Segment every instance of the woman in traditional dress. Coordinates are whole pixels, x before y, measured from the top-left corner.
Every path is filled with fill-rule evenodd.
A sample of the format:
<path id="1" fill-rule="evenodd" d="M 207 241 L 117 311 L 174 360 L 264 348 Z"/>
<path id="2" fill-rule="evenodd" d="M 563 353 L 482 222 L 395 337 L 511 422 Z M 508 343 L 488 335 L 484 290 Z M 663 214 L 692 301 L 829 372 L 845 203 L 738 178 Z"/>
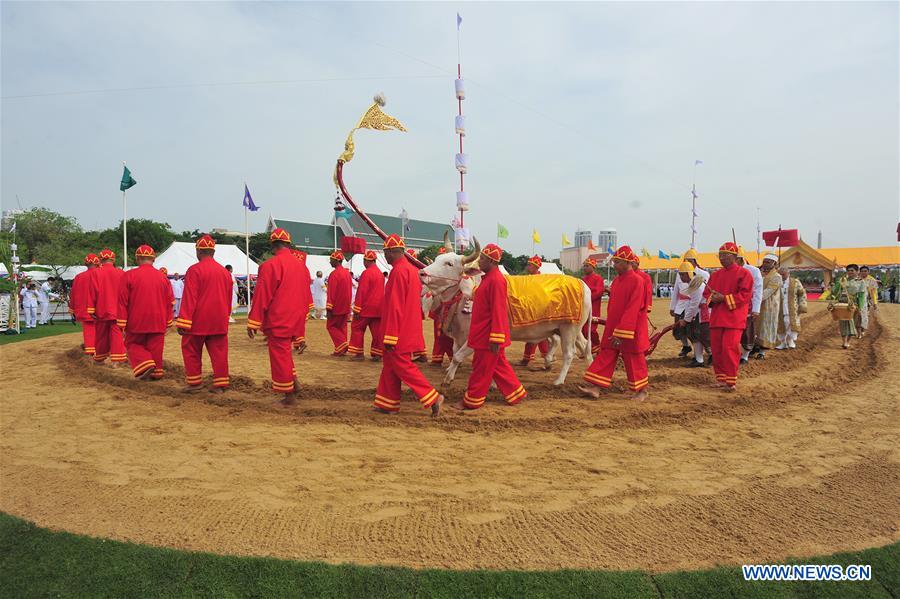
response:
<path id="1" fill-rule="evenodd" d="M 858 279 L 858 265 L 850 263 L 847 267 L 847 275 L 836 281 L 830 292 L 830 300 L 828 306 L 829 311 L 834 310 L 836 303 L 846 303 L 849 310 L 850 319 L 839 319 L 839 328 L 843 343 L 842 347 L 847 350 L 850 345 L 850 339 L 854 336 L 860 336 L 856 325 L 857 313 L 866 310 L 865 322 L 867 326 L 867 304 L 865 284 Z"/>
<path id="2" fill-rule="evenodd" d="M 796 277 L 791 277 L 789 268 L 782 267 L 780 271 L 783 281 L 781 293 L 782 297 L 782 318 L 779 322 L 778 333 L 780 343 L 775 348 L 780 350 L 796 348 L 796 341 L 801 328 L 800 315 L 807 313 L 807 304 L 806 291 L 800 281 Z"/>

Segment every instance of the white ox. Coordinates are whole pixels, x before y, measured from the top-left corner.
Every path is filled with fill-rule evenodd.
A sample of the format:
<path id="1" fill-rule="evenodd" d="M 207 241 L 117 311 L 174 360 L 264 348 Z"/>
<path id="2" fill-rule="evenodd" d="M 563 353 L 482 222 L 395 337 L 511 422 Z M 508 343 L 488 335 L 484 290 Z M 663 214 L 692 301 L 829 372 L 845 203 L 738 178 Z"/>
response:
<path id="1" fill-rule="evenodd" d="M 428 312 L 443 304 L 448 305 L 443 331 L 454 339 L 454 356 L 444 378 L 444 384 L 450 384 L 454 379 L 459 365 L 474 352 L 467 344 L 472 314 L 463 308 L 482 276 L 476 265 L 481 247 L 474 239 L 475 250 L 469 255 L 455 254 L 445 234 L 446 253 L 438 255 L 432 263 L 419 272 L 423 285 L 432 295 L 423 299 L 423 309 Z M 556 349 L 561 346 L 563 359 L 560 373 L 553 384 L 563 385 L 576 352 L 589 363 L 592 359 L 590 342 L 582 333 L 582 329 L 591 317 L 591 298 L 590 291 L 586 284 L 580 281 L 582 290 L 582 307 L 580 319 L 576 322 L 566 320 L 550 321 L 511 329 L 511 336 L 513 340 L 535 343 L 551 338 L 550 350 L 545 358 L 545 368 L 549 369 Z M 453 302 L 460 299 L 461 293 L 464 300 Z"/>

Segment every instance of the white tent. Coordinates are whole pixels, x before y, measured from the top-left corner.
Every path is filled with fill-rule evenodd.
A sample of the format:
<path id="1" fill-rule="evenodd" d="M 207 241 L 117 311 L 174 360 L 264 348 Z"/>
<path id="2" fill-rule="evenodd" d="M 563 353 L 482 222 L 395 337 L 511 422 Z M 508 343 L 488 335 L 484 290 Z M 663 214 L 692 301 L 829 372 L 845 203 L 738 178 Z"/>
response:
<path id="1" fill-rule="evenodd" d="M 540 268 L 540 274 L 548 274 L 559 275 L 564 274 L 560 269 L 555 262 L 543 262 Z"/>
<path id="2" fill-rule="evenodd" d="M 50 276 L 57 277 L 70 281 L 78 274 L 86 270 L 86 266 L 81 265 L 67 267 L 36 264 L 27 264 L 20 267 L 20 273 L 35 282 L 41 282 L 46 281 Z"/>
<path id="3" fill-rule="evenodd" d="M 170 276 L 176 273 L 184 275 L 188 268 L 197 262 L 195 246 L 192 242 L 173 242 L 166 250 L 158 255 L 154 263 L 155 268 L 166 268 Z M 223 266 L 230 264 L 233 268 L 233 274 L 237 277 L 245 277 L 247 273 L 247 256 L 238 246 L 230 244 L 216 244 L 214 259 Z M 249 263 L 249 273 L 252 277 L 258 274 L 258 265 L 251 259 Z"/>

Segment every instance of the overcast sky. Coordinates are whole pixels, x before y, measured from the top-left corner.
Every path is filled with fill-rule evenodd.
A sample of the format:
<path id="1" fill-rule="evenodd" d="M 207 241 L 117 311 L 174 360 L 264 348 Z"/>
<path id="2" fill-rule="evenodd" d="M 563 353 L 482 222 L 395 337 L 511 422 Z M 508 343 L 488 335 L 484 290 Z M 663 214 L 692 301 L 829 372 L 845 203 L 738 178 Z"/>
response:
<path id="1" fill-rule="evenodd" d="M 695 158 L 705 161 L 697 170 L 700 249 L 713 250 L 736 229 L 739 241 L 754 247 L 758 206 L 763 229 L 797 227 L 812 245 L 821 227 L 826 246 L 893 245 L 900 206 L 898 3 L 194 3 L 22 3 L 4 1 L 2 14 L 2 207 L 43 206 L 76 216 L 86 229 L 113 226 L 121 216 L 121 160 L 126 160 L 139 184 L 128 193 L 129 216 L 167 221 L 176 229 L 243 228 L 242 193 L 245 180 L 262 210 L 251 217 L 251 228 L 261 231 L 268 215 L 327 223 L 335 196 L 331 173 L 347 132 L 380 90 L 388 97 L 386 111 L 406 124 L 408 132 L 357 132 L 356 157 L 344 171 L 349 190 L 366 211 L 396 215 L 404 206 L 412 217 L 448 223 L 454 213 L 458 177 L 453 166 L 457 10 L 462 14 L 462 68 L 467 84 L 469 225 L 483 241 L 494 240 L 497 221 L 512 233 L 502 244 L 513 253 L 530 252 L 533 226 L 542 236 L 541 253 L 556 256 L 562 232 L 572 238 L 576 228 L 618 228 L 620 242 L 655 250 L 683 251 L 690 243 L 690 192 Z"/>

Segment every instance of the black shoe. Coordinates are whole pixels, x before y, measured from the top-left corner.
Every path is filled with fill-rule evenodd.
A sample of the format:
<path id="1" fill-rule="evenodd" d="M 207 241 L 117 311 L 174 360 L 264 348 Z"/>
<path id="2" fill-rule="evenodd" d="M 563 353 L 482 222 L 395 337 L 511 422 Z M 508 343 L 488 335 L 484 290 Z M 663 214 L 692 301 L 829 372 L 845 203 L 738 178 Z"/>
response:
<path id="1" fill-rule="evenodd" d="M 692 348 L 683 346 L 682 349 L 679 354 L 679 357 L 685 357 L 689 354 L 691 353 Z"/>
<path id="2" fill-rule="evenodd" d="M 742 357 L 740 360 L 740 364 L 747 364 L 749 360 Z"/>
<path id="3" fill-rule="evenodd" d="M 701 368 L 706 366 L 706 363 L 702 362 L 698 362 L 695 360 L 691 360 L 691 362 L 685 366 L 688 368 Z"/>
<path id="4" fill-rule="evenodd" d="M 761 351 L 759 351 L 756 355 L 756 359 L 761 360 L 765 359 L 765 353 Z"/>

